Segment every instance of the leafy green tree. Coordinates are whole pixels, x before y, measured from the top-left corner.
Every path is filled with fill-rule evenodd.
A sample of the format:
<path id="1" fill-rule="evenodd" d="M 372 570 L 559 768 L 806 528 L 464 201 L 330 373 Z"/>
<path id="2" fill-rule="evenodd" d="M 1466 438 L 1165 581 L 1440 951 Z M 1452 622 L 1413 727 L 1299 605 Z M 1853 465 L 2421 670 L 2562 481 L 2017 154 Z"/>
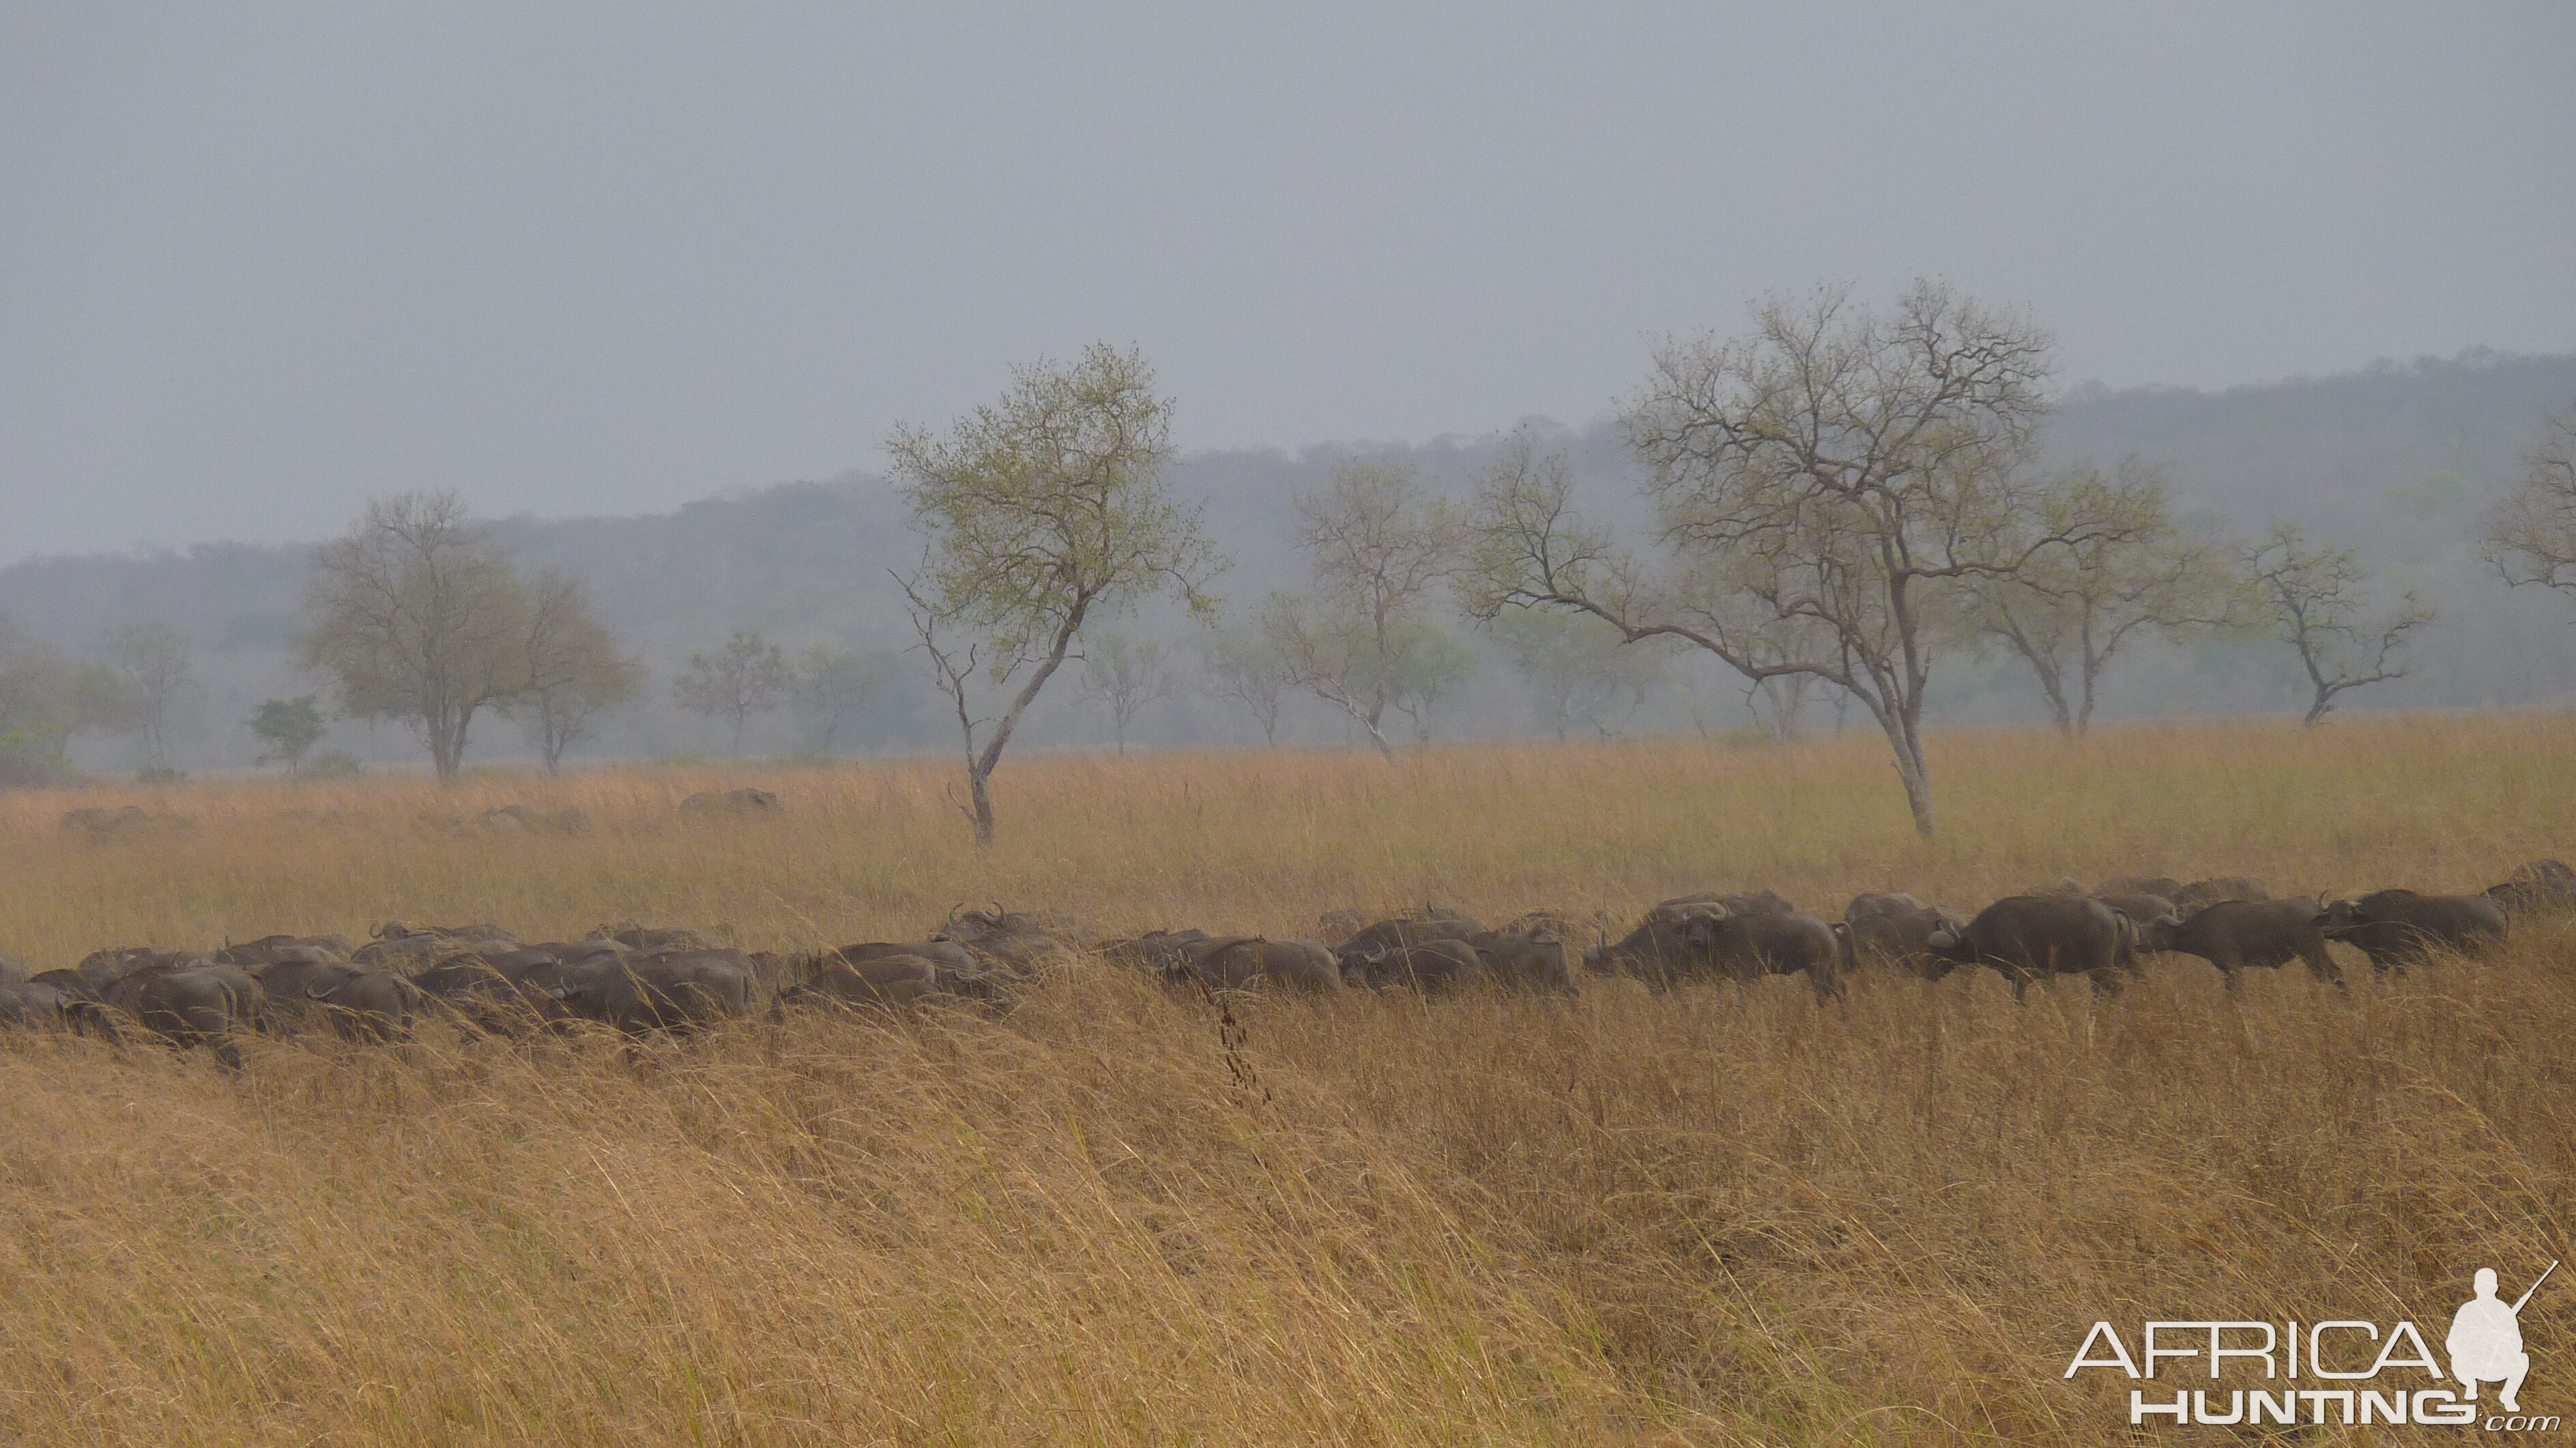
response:
<path id="1" fill-rule="evenodd" d="M 131 726 L 140 737 L 148 767 L 161 770 L 169 768 L 169 737 L 174 710 L 195 684 L 191 663 L 191 650 L 186 636 L 165 623 L 134 623 L 112 631 L 106 641 L 106 651 L 130 704 Z"/>
<path id="2" fill-rule="evenodd" d="M 530 688 L 530 591 L 505 554 L 452 492 L 407 494 L 371 503 L 352 532 L 317 549 L 304 608 L 307 624 L 299 640 L 303 661 L 333 678 L 341 712 L 355 718 L 400 721 L 424 740 L 442 783 L 457 778 L 476 714 L 517 704 Z"/>
<path id="3" fill-rule="evenodd" d="M 2436 616 L 2414 593 L 2407 592 L 2394 608 L 2374 615 L 2367 571 L 2350 550 L 2312 544 L 2295 526 L 2281 525 L 2247 554 L 2245 564 L 2274 634 L 2293 648 L 2312 690 L 2312 701 L 2302 723 L 2311 727 L 2323 720 L 2343 693 L 2377 683 L 2404 678 L 2409 669 L 2401 660 L 2410 634 Z"/>
<path id="4" fill-rule="evenodd" d="M 1651 553 L 1623 549 L 1574 510 L 1569 467 L 1521 435 L 1505 452 L 1477 497 L 1469 606 L 1480 618 L 1527 606 L 1591 613 L 1632 641 L 1666 636 L 1712 654 L 1749 680 L 1802 673 L 1837 688 L 1868 710 L 1887 737 L 1918 833 L 1930 838 L 1936 821 L 1923 714 L 1940 658 L 1963 639 L 1964 584 L 2016 574 L 2041 550 L 2078 540 L 2036 523 L 2041 483 L 2030 470 L 2050 365 L 2050 339 L 2022 318 L 1983 307 L 1933 283 L 1918 283 L 1884 313 L 1855 304 L 1841 288 L 1758 304 L 1747 336 L 1668 343 L 1624 422 L 1656 514 Z"/>
<path id="5" fill-rule="evenodd" d="M 1577 727 L 1588 728 L 1601 738 L 1613 738 L 1665 676 L 1663 656 L 1649 645 L 1631 646 L 1611 627 L 1584 614 L 1518 610 L 1498 616 L 1492 626 L 1538 703 L 1541 722 L 1562 742 Z"/>
<path id="6" fill-rule="evenodd" d="M 782 649 L 754 632 L 735 631 L 723 648 L 713 654 L 691 654 L 685 671 L 674 681 L 674 698 L 681 708 L 708 718 L 730 721 L 730 752 L 739 756 L 742 734 L 749 717 L 776 708 L 786 695 L 793 677 Z"/>
<path id="7" fill-rule="evenodd" d="M 1261 632 L 1295 683 L 1350 716 L 1384 755 L 1393 756 L 1384 725 L 1390 709 L 1414 715 L 1418 735 L 1427 729 L 1427 702 L 1450 685 L 1463 648 L 1427 620 L 1438 590 L 1457 570 L 1462 535 L 1459 514 L 1447 500 L 1426 492 L 1407 469 L 1351 462 L 1337 468 L 1328 486 L 1296 497 L 1297 545 L 1308 561 L 1314 596 L 1274 595 L 1261 612 Z"/>
<path id="8" fill-rule="evenodd" d="M 2235 566 L 2240 547 L 2214 535 L 2187 531 L 2173 519 L 2162 478 L 2132 464 L 2111 478 L 2081 466 L 2050 482 L 2035 500 L 2038 532 L 2049 540 L 2013 571 L 1979 577 L 1970 583 L 1976 627 L 2028 664 L 2063 734 L 2082 736 L 2095 712 L 2099 680 L 2121 648 L 2150 633 L 2179 638 L 2247 626 L 2254 604 Z"/>
<path id="9" fill-rule="evenodd" d="M 290 699 L 269 699 L 260 704 L 247 722 L 254 736 L 267 747 L 257 762 L 283 761 L 289 766 L 290 777 L 298 777 L 303 759 L 327 729 L 317 696 L 309 694 Z"/>
<path id="10" fill-rule="evenodd" d="M 530 728 L 548 773 L 559 773 L 562 756 L 569 747 L 586 736 L 599 714 L 631 701 L 639 694 L 646 674 L 642 663 L 625 653 L 614 634 L 594 615 L 580 579 L 547 571 L 530 582 L 524 630 L 528 670 L 525 690 L 503 707 Z"/>
<path id="11" fill-rule="evenodd" d="M 896 662 L 892 651 L 878 650 L 861 656 L 819 644 L 807 648 L 793 663 L 790 704 L 807 746 L 827 755 L 872 726 L 881 730 L 899 693 Z"/>
<path id="12" fill-rule="evenodd" d="M 2576 595 L 2576 402 L 2547 418 L 2542 442 L 2527 458 L 2523 477 L 2490 516 L 2486 556 L 2511 586 L 2544 586 Z"/>
<path id="13" fill-rule="evenodd" d="M 132 693 L 112 670 L 75 659 L 26 633 L 0 616 L 0 753 L 9 757 L 0 763 L 0 777 L 34 779 L 53 776 L 66 767 L 65 751 L 71 738 L 84 733 L 114 733 L 132 729 L 137 711 Z"/>
<path id="14" fill-rule="evenodd" d="M 1294 671 L 1273 641 L 1256 632 L 1219 632 L 1203 643 L 1201 666 L 1201 689 L 1209 696 L 1235 704 L 1251 715 L 1262 732 L 1266 747 L 1277 747 L 1279 727 L 1288 697 L 1296 685 Z"/>
<path id="15" fill-rule="evenodd" d="M 1171 696 L 1177 685 L 1165 645 L 1155 640 L 1135 640 L 1122 633 L 1111 631 L 1083 642 L 1084 693 L 1110 707 L 1117 752 L 1123 757 L 1129 727 L 1144 705 Z"/>
<path id="16" fill-rule="evenodd" d="M 959 722 L 966 756 L 969 801 L 962 803 L 981 846 L 995 839 L 990 777 L 1030 705 L 1070 655 L 1087 621 L 1152 595 L 1171 592 L 1202 619 L 1215 607 L 1204 588 L 1224 564 L 1202 533 L 1199 512 L 1173 500 L 1161 474 L 1171 455 L 1169 401 L 1155 394 L 1153 374 L 1141 354 L 1094 344 L 1071 366 L 1038 364 L 1019 370 L 1007 392 L 937 435 L 911 425 L 897 429 L 886 445 L 926 546 L 922 564 L 903 584 L 916 632 Z M 998 717 L 985 717 L 976 699 L 987 690 L 1001 697 Z"/>

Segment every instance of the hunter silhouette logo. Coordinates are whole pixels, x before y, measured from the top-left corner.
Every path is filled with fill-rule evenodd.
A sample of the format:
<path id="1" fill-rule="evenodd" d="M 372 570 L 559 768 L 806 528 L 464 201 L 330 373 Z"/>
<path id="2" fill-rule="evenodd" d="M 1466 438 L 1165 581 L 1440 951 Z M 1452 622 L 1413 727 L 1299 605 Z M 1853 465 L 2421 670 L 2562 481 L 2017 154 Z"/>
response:
<path id="1" fill-rule="evenodd" d="M 2415 1322 L 2401 1319 L 2388 1326 L 2352 1319 L 2267 1321 L 2240 1319 L 2155 1320 L 2143 1323 L 2132 1339 L 2108 1321 L 2095 1322 L 2065 1370 L 2068 1380 L 2087 1369 L 2107 1369 L 2158 1387 L 2130 1389 L 2129 1424 L 2281 1425 L 2478 1425 L 2490 1431 L 2550 1431 L 2561 1427 L 2561 1417 L 2524 1415 L 2518 1396 L 2531 1367 L 2519 1315 L 2561 1263 L 2554 1261 L 2510 1304 L 2499 1297 L 2499 1272 L 2482 1266 L 2473 1275 L 2474 1296 L 2456 1310 L 2438 1353 Z M 2482 1414 L 2479 1389 L 2490 1383 L 2500 1413 Z M 2197 1377 L 2210 1386 L 2187 1389 L 2173 1380 Z"/>
<path id="2" fill-rule="evenodd" d="M 2456 1312 L 2445 1344 L 2463 1395 L 2468 1401 L 2476 1401 L 2480 1382 L 2500 1382 L 2499 1403 L 2509 1413 L 2519 1412 L 2517 1396 L 2531 1365 L 2520 1334 L 2519 1313 L 2559 1264 L 2555 1260 L 2510 1307 L 2497 1299 L 2498 1275 L 2493 1268 L 2479 1268 L 2474 1277 L 2475 1297 Z"/>

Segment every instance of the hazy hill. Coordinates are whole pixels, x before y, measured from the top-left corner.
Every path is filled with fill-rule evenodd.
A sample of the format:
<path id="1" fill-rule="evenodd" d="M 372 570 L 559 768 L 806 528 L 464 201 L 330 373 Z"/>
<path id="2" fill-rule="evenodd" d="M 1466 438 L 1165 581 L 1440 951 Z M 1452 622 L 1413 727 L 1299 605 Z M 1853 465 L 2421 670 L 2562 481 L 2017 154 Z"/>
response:
<path id="1" fill-rule="evenodd" d="M 2247 532 L 2281 519 L 2358 548 L 2391 585 L 2418 587 L 2444 611 L 2417 651 L 2416 677 L 2357 696 L 2352 707 L 2531 703 L 2576 694 L 2576 611 L 2562 598 L 2508 592 L 2476 557 L 2478 519 L 2487 499 L 2514 477 L 2547 409 L 2576 397 L 2576 357 L 2467 356 L 2224 391 L 2077 389 L 2050 424 L 2055 453 L 2111 461 L 2132 454 L 2164 465 L 2185 502 Z M 784 644 L 901 651 L 910 641 L 889 573 L 917 557 L 900 500 L 882 480 L 859 475 L 728 493 L 664 515 L 501 521 L 500 535 L 528 561 L 563 566 L 587 576 L 603 611 L 655 670 L 647 700 L 609 722 L 596 753 L 712 752 L 717 734 L 668 704 L 669 680 L 690 653 L 750 628 Z M 260 698 L 318 689 L 294 671 L 289 651 L 303 579 L 301 549 L 212 543 L 181 552 L 41 558 L 0 569 L 0 611 L 43 639 L 84 652 L 120 622 L 167 619 L 194 636 L 203 688 L 181 730 L 184 765 L 245 764 L 257 751 L 240 722 Z M 1287 542 L 1288 500 L 1351 455 L 1408 462 L 1439 487 L 1463 492 L 1483 465 L 1489 438 L 1395 447 L 1360 445 L 1191 455 L 1174 468 L 1174 485 L 1205 504 L 1210 530 L 1236 562 L 1219 589 L 1239 606 L 1297 581 Z M 2277 648 L 2233 644 L 2137 658 L 2113 683 L 2111 714 L 2273 710 L 2290 702 L 2290 665 Z M 1528 692 L 1490 646 L 1482 676 L 1440 723 L 1444 734 L 1515 734 L 1538 728 Z M 1951 719 L 2039 718 L 2033 695 L 2012 665 L 1962 662 L 1945 673 L 1943 710 Z M 1605 511 L 1628 511 L 1629 470 L 1607 425 L 1554 432 Z M 1149 708 L 1140 731 L 1152 743 L 1241 741 L 1245 727 L 1212 702 L 1185 696 Z M 870 722 L 863 748 L 948 748 L 953 742 L 926 697 L 897 701 Z M 1043 703 L 1027 738 L 1034 745 L 1102 742 L 1106 723 L 1067 681 Z M 376 758 L 412 758 L 418 751 L 402 731 L 341 724 L 330 742 Z M 1742 717 L 1723 676 L 1702 672 L 1698 724 Z M 799 747 L 795 722 L 784 713 L 759 722 L 746 748 L 779 753 Z M 1636 729 L 1695 728 L 1678 692 L 1628 721 Z M 474 754 L 491 759 L 525 752 L 513 725 L 483 724 Z M 1307 742 L 1345 737 L 1326 713 L 1308 709 L 1291 729 Z M 127 760 L 123 742 L 87 740 L 81 757 L 104 768 Z M 1186 637 L 1173 622 L 1148 617 L 1125 626 Z"/>

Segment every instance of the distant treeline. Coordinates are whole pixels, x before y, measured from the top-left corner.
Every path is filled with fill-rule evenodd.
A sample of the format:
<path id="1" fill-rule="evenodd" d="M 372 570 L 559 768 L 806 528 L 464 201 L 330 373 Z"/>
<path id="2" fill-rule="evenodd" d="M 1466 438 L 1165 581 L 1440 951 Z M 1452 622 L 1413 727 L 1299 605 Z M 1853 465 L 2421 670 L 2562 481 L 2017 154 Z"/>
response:
<path id="1" fill-rule="evenodd" d="M 2287 521 L 2321 544 L 2352 549 L 2381 593 L 2417 592 L 2436 616 L 2413 640 L 2408 676 L 2354 695 L 2345 707 L 2528 706 L 2576 697 L 2576 611 L 2545 590 L 2508 590 L 2481 552 L 2489 509 L 2524 472 L 2550 412 L 2576 399 L 2576 358 L 2474 355 L 2217 392 L 2081 387 L 2058 402 L 2043 436 L 2052 463 L 2142 464 L 2163 474 L 2179 515 L 2249 538 Z M 903 500 L 885 479 L 855 475 L 732 492 L 667 514 L 624 518 L 499 520 L 494 539 L 528 569 L 581 579 L 591 609 L 643 668 L 642 685 L 570 747 L 577 757 L 953 751 L 957 734 L 906 619 L 898 578 L 922 558 Z M 62 749 L 84 768 L 245 767 L 275 751 L 248 723 L 266 702 L 330 692 L 295 656 L 313 548 L 209 543 L 185 551 L 31 559 L 0 570 L 0 751 Z M 1358 444 L 1185 455 L 1165 475 L 1231 563 L 1213 583 L 1230 636 L 1166 611 L 1101 622 L 1092 680 L 1041 697 L 1019 736 L 1029 746 L 1368 744 L 1349 712 L 1292 689 L 1268 719 L 1227 688 L 1226 638 L 1244 638 L 1269 595 L 1309 586 L 1293 500 L 1322 491 L 1355 461 L 1409 474 L 1430 494 L 1465 502 L 1506 443 L 1501 436 L 1405 446 Z M 1743 737 L 1837 724 L 1833 699 L 1760 693 L 1703 656 L 1643 651 L 1609 668 L 1576 668 L 1599 649 L 1508 616 L 1485 628 L 1451 611 L 1438 622 L 1444 685 L 1405 718 L 1401 739 L 1685 732 Z M 2103 678 L 2099 717 L 2301 710 L 2309 696 L 2295 656 L 2276 642 L 2232 637 L 2141 646 Z M 1537 425 L 1527 434 L 1566 459 L 1587 508 L 1616 527 L 1640 528 L 1639 464 L 1612 423 L 1574 429 Z M 1933 691 L 1935 723 L 2049 719 L 2029 668 L 1998 645 L 1946 666 Z M 685 708 L 692 655 L 720 662 L 737 634 L 780 650 L 777 694 L 748 712 Z M 422 744 L 398 726 L 333 719 L 318 749 L 366 760 L 420 760 Z M 537 758 L 544 744 L 536 723 L 494 718 L 477 725 L 474 759 Z M 317 540 L 349 520 L 314 518 Z"/>

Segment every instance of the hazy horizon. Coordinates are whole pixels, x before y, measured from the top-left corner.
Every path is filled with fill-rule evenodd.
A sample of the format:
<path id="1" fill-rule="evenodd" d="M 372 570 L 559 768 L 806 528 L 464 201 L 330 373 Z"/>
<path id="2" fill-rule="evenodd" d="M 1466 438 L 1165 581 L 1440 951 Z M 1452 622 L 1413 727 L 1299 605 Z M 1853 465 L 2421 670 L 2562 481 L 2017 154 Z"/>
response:
<path id="1" fill-rule="evenodd" d="M 1847 280 L 1877 298 L 1924 274 L 2033 314 L 2060 337 L 2064 380 L 2211 389 L 2485 347 L 2542 356 L 2575 350 L 2576 97 L 2557 75 L 2576 50 L 2576 10 L 2184 5 L 2110 16 L 1991 1 L 1945 7 L 1687 8 L 1321 7 L 1268 18 L 1146 6 L 859 17 L 806 10 L 745 19 L 660 7 L 314 12 L 277 4 L 142 13 L 68 6 L 0 14 L 0 559 L 329 534 L 370 495 L 449 485 L 494 516 L 652 513 L 735 488 L 870 469 L 896 420 L 937 423 L 997 393 L 1012 366 L 1101 339 L 1143 347 L 1178 403 L 1178 441 L 1196 451 L 1481 435 L 1533 414 L 1581 427 L 1637 383 L 1655 335 L 1736 328 L 1756 294 Z"/>

